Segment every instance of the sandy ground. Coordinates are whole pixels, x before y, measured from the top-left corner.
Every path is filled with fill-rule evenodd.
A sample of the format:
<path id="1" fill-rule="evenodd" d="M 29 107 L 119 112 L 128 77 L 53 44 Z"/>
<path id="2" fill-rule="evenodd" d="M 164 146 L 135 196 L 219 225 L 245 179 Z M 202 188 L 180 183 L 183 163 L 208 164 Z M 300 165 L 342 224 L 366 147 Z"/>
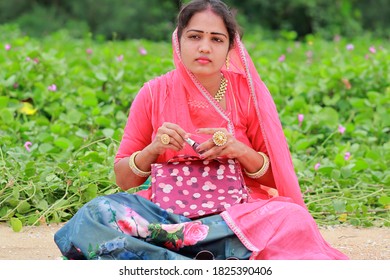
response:
<path id="1" fill-rule="evenodd" d="M 57 260 L 61 258 L 60 252 L 57 248 L 53 240 L 54 234 L 62 225 L 54 225 L 34 227 L 24 227 L 21 232 L 15 233 L 6 223 L 0 223 L 0 260 Z M 347 255 L 354 260 L 390 260 L 390 228 L 357 228 L 349 226 L 341 227 L 328 227 L 320 229 L 325 239 L 332 245 Z"/>

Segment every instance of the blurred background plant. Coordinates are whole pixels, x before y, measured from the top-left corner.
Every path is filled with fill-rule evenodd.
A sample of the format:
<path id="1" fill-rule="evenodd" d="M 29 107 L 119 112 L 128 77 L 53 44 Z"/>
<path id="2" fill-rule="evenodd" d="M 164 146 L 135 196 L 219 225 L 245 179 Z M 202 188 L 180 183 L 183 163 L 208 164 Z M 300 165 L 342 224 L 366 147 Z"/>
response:
<path id="1" fill-rule="evenodd" d="M 105 39 L 128 39 L 141 38 L 155 40 L 170 40 L 169 34 L 175 23 L 175 18 L 181 3 L 189 1 L 171 0 L 150 0 L 146 1 L 130 0 L 18 0 L 10 1 L 2 0 L 0 4 L 0 24 L 9 23 L 15 23 L 20 26 L 21 30 L 31 36 L 42 36 L 65 27 L 75 36 L 80 36 L 86 32 L 90 32 Z M 390 30 L 390 6 L 387 0 L 378 0 L 374 3 L 368 0 L 280 0 L 276 1 L 268 0 L 226 0 L 226 3 L 238 12 L 239 22 L 247 33 L 254 29 L 260 29 L 269 36 L 277 36 L 278 31 L 292 31 L 297 38 L 303 38 L 309 34 L 316 34 L 330 40 L 336 35 L 351 37 L 360 35 L 364 32 L 369 32 L 376 36 L 389 38 Z"/>

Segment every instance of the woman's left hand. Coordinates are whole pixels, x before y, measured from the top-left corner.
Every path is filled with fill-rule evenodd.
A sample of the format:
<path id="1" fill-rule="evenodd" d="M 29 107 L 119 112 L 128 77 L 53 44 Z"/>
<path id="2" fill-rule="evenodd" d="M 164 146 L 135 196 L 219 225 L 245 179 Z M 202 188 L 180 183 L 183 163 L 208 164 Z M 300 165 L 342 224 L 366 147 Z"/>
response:
<path id="1" fill-rule="evenodd" d="M 202 159 L 206 159 L 211 160 L 220 157 L 234 158 L 238 158 L 246 153 L 248 147 L 243 143 L 237 140 L 232 134 L 228 132 L 226 128 L 201 128 L 197 130 L 197 133 L 202 134 L 206 134 L 213 135 L 210 139 L 200 144 L 197 149 Z"/>

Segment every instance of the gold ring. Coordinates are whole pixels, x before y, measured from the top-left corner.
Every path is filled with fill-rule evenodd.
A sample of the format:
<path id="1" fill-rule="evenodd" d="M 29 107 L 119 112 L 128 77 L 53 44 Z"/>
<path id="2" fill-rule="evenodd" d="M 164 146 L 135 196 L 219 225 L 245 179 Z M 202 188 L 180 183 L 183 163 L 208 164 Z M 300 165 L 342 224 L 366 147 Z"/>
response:
<path id="1" fill-rule="evenodd" d="M 162 144 L 167 145 L 170 143 L 170 136 L 167 134 L 163 134 L 160 136 L 160 140 Z"/>
<path id="2" fill-rule="evenodd" d="M 227 142 L 227 135 L 222 131 L 216 131 L 213 135 L 212 139 L 215 145 L 220 147 L 221 146 L 225 145 Z"/>

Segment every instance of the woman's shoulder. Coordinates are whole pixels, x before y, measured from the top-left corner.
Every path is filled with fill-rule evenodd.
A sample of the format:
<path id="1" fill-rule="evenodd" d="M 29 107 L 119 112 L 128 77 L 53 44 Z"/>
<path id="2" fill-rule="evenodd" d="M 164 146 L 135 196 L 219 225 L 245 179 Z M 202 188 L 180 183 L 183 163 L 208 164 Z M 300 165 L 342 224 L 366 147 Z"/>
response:
<path id="1" fill-rule="evenodd" d="M 143 85 L 137 94 L 135 98 L 144 100 L 144 101 L 158 98 L 159 96 L 163 96 L 165 92 L 167 92 L 170 87 L 171 87 L 172 80 L 173 74 L 174 76 L 174 71 L 171 71 L 166 73 L 159 76 L 153 78 L 143 84 Z"/>
<path id="2" fill-rule="evenodd" d="M 173 78 L 173 77 L 175 74 L 175 70 L 173 70 L 159 76 L 155 77 L 144 84 L 144 87 L 157 88 L 168 87 L 171 85 Z"/>

